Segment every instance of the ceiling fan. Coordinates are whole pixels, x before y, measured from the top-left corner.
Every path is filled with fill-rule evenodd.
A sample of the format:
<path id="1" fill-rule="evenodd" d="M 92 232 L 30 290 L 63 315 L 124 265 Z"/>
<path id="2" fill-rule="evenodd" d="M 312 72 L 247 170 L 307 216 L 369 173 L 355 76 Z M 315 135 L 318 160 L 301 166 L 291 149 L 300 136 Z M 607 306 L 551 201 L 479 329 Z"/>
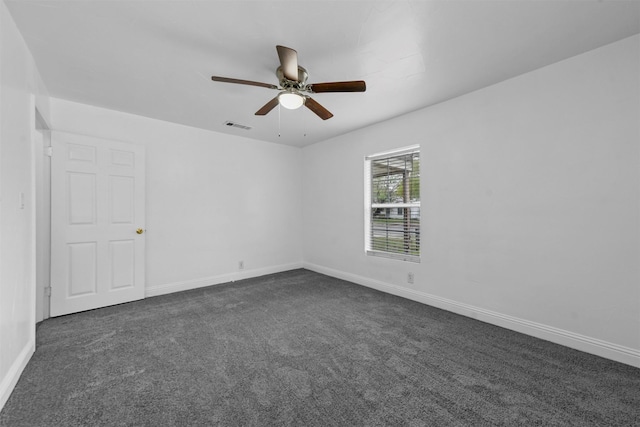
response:
<path id="1" fill-rule="evenodd" d="M 265 115 L 279 104 L 288 109 L 295 109 L 304 105 L 322 119 L 327 120 L 334 115 L 307 94 L 309 93 L 344 92 L 364 92 L 366 88 L 365 81 L 360 80 L 356 81 L 332 82 L 307 84 L 308 72 L 298 64 L 297 52 L 293 49 L 278 45 L 276 47 L 281 65 L 277 68 L 276 73 L 279 81 L 279 85 L 215 76 L 211 76 L 214 81 L 255 86 L 278 90 L 281 92 L 257 111 L 254 115 Z"/>

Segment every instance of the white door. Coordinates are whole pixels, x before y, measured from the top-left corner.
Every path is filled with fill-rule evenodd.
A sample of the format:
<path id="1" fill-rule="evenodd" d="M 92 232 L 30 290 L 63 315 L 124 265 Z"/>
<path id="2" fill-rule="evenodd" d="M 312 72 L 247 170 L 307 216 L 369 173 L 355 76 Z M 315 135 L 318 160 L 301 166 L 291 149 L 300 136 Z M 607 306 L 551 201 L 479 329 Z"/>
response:
<path id="1" fill-rule="evenodd" d="M 140 299 L 144 298 L 145 228 L 145 216 L 144 147 L 137 145 L 66 133 L 52 132 L 51 186 L 51 316 L 57 316 Z"/>

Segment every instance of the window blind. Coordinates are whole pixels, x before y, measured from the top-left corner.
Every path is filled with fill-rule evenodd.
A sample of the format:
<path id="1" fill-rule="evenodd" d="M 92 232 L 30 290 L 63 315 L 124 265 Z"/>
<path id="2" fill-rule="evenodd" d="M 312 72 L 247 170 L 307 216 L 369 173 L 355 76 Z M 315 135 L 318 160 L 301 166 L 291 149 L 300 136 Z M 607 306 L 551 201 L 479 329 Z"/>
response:
<path id="1" fill-rule="evenodd" d="M 365 159 L 367 175 L 366 215 L 367 233 L 365 248 L 368 254 L 385 256 L 412 261 L 419 261 L 420 251 L 420 162 L 419 147 L 415 147 L 369 156 Z"/>

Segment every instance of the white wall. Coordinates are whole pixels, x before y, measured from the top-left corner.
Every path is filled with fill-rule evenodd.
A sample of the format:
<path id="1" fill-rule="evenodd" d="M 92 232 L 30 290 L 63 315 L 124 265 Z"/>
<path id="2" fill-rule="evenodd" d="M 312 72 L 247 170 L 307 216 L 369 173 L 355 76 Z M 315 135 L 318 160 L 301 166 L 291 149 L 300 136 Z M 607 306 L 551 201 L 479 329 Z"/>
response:
<path id="1" fill-rule="evenodd" d="M 34 172 L 32 168 L 31 136 L 35 125 L 35 111 L 36 105 L 44 118 L 48 117 L 47 95 L 39 77 L 33 60 L 4 3 L 0 1 L 0 409 L 4 405 L 35 347 L 35 277 L 34 273 L 35 245 Z M 23 194 L 24 208 L 19 204 L 21 192 Z"/>
<path id="2" fill-rule="evenodd" d="M 301 227 L 302 223 L 301 192 L 301 149 L 258 141 L 241 136 L 232 136 L 53 98 L 51 98 L 52 129 L 146 145 L 146 225 L 146 273 L 147 295 L 153 295 L 302 267 Z M 245 269 L 238 271 L 239 260 L 244 261 Z M 250 135 L 250 131 L 238 130 L 239 135 Z"/>
<path id="3" fill-rule="evenodd" d="M 320 271 L 640 367 L 640 126 L 640 36 L 635 36 L 452 100 L 305 148 L 303 206 L 305 267 Z M 363 246 L 363 160 L 365 155 L 414 144 L 421 144 L 422 262 L 418 264 L 365 256 Z M 407 284 L 406 275 L 415 272 L 415 285 Z"/>

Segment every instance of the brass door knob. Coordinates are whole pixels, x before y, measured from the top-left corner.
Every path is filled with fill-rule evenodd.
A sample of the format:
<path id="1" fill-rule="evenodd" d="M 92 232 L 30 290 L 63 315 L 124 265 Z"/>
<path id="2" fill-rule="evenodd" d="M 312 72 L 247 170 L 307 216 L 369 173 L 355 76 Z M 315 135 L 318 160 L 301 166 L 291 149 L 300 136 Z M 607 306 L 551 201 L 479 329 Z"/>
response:
<path id="1" fill-rule="evenodd" d="M 144 230 L 142 228 L 138 228 L 136 231 L 137 234 L 143 234 Z"/>

